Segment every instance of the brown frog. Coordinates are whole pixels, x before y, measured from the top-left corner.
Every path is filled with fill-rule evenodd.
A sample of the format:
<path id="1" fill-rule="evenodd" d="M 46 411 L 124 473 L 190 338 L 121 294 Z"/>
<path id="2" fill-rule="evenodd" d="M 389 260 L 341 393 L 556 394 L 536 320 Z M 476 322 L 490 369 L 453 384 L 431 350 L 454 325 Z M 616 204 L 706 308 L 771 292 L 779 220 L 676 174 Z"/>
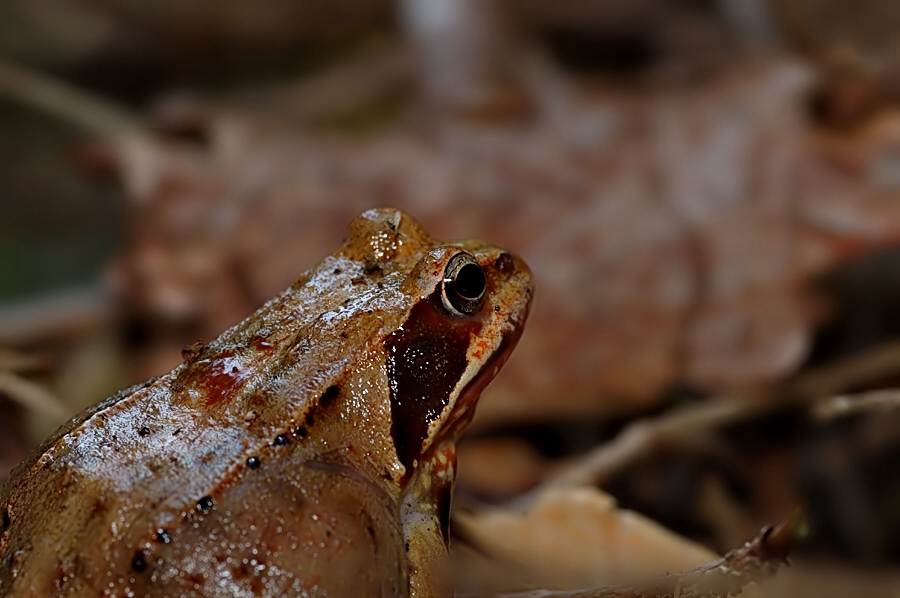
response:
<path id="1" fill-rule="evenodd" d="M 532 294 L 531 272 L 518 257 L 480 241 L 441 244 L 427 235 L 416 221 L 397 210 L 375 209 L 352 221 L 344 245 L 241 323 L 205 347 L 186 352 L 185 362 L 169 373 L 122 392 L 79 414 L 54 434 L 13 475 L 0 494 L 0 595 L 181 596 L 451 596 L 446 570 L 448 517 L 455 470 L 455 441 L 472 416 L 475 400 L 509 355 L 522 330 Z"/>

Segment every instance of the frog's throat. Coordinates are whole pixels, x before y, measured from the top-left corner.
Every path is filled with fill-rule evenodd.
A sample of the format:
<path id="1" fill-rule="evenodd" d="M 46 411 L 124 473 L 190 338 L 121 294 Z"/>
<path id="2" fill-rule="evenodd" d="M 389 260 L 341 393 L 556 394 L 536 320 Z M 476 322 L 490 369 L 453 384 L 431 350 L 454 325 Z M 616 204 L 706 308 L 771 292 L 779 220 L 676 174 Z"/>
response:
<path id="1" fill-rule="evenodd" d="M 448 570 L 449 522 L 452 492 L 456 467 L 456 453 L 453 441 L 446 441 L 434 446 L 423 455 L 404 492 L 401 508 L 401 519 L 409 573 L 410 595 L 414 597 L 452 596 L 452 584 Z"/>

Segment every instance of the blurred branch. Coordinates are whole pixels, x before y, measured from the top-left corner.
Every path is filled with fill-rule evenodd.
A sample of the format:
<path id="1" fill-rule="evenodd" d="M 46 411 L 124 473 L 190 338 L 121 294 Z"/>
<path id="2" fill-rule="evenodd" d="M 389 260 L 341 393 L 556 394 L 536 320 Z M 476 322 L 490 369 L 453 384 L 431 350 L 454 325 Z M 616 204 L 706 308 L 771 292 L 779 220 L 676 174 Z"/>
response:
<path id="1" fill-rule="evenodd" d="M 525 497 L 525 502 L 529 502 L 537 493 L 560 487 L 599 484 L 625 467 L 653 451 L 662 444 L 678 444 L 714 429 L 764 413 L 834 395 L 844 390 L 877 380 L 900 371 L 900 342 L 885 345 L 861 356 L 812 370 L 797 376 L 778 387 L 741 396 L 717 398 L 705 403 L 687 406 L 652 420 L 639 420 L 626 427 L 618 437 L 583 456 L 560 472 L 549 478 Z"/>
<path id="2" fill-rule="evenodd" d="M 32 344 L 49 337 L 59 337 L 69 335 L 81 330 L 98 327 L 109 320 L 114 311 L 114 307 L 108 294 L 100 288 L 92 287 L 86 289 L 71 291 L 21 304 L 0 307 L 0 344 L 13 345 Z"/>
<path id="3" fill-rule="evenodd" d="M 0 59 L 0 94 L 29 107 L 42 110 L 77 126 L 93 134 L 112 137 L 133 136 L 145 136 L 149 134 L 146 124 L 138 117 L 114 105 L 51 76 Z"/>
<path id="4" fill-rule="evenodd" d="M 4 347 L 0 347 L 0 371 L 25 372 L 32 372 L 45 369 L 49 366 L 51 360 L 45 355 L 27 354 Z"/>
<path id="5" fill-rule="evenodd" d="M 345 61 L 319 74 L 304 78 L 297 82 L 244 91 L 235 96 L 239 103 L 249 102 L 256 111 L 263 109 L 290 120 L 303 123 L 323 121 L 360 110 L 368 105 L 391 97 L 413 83 L 415 73 L 413 56 L 407 48 L 393 44 L 386 47 L 366 52 L 363 56 Z"/>
<path id="6" fill-rule="evenodd" d="M 876 412 L 885 413 L 897 410 L 900 406 L 900 391 L 893 389 L 888 390 L 880 390 L 850 395 L 841 395 L 828 398 L 816 404 L 813 410 L 814 415 L 819 419 L 825 421 L 832 420 L 855 414 Z"/>
<path id="7" fill-rule="evenodd" d="M 613 440 L 596 448 L 556 474 L 549 477 L 526 497 L 526 503 L 536 494 L 555 488 L 599 484 L 638 459 L 652 452 L 662 444 L 678 443 L 678 439 L 685 439 L 745 418 L 770 408 L 767 404 L 743 400 L 724 400 L 720 399 L 679 409 L 653 420 L 639 420 L 629 425 Z"/>
<path id="8" fill-rule="evenodd" d="M 56 397 L 41 386 L 35 383 L 8 372 L 0 372 L 0 394 L 18 403 L 27 409 L 45 414 L 52 417 L 56 420 L 61 420 L 67 414 L 67 410 L 64 406 Z"/>

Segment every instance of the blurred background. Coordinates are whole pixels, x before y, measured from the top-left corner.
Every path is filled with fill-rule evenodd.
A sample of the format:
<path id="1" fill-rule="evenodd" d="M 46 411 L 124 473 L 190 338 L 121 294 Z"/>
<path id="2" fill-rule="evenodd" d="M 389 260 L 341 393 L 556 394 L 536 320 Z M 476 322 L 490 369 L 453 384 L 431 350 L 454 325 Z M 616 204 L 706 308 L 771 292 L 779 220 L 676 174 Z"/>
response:
<path id="1" fill-rule="evenodd" d="M 900 7 L 890 0 L 515 0 L 306 0 L 141 2 L 134 0 L 0 0 L 0 480 L 60 422 L 116 390 L 176 366 L 186 345 L 215 338 L 340 245 L 346 223 L 363 209 L 383 204 L 405 209 L 439 239 L 482 237 L 525 256 L 537 276 L 537 298 L 526 333 L 508 365 L 486 392 L 461 451 L 457 506 L 502 505 L 534 489 L 588 485 L 713 551 L 726 551 L 802 506 L 809 532 L 796 557 L 818 573 L 795 582 L 811 595 L 873 595 L 896 586 L 900 546 L 900 395 L 889 390 L 900 381 Z"/>

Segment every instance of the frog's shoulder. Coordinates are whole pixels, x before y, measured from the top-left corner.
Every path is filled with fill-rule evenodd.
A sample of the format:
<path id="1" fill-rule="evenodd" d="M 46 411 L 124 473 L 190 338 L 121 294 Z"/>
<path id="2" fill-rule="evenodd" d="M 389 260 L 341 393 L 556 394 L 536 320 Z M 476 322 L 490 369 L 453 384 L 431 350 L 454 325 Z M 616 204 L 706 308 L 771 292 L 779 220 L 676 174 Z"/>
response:
<path id="1" fill-rule="evenodd" d="M 162 376 L 155 376 L 145 381 L 119 391 L 106 399 L 82 411 L 65 422 L 36 448 L 32 450 L 30 455 L 11 471 L 9 479 L 11 483 L 4 484 L 0 491 L 0 503 L 4 502 L 4 496 L 14 484 L 16 480 L 20 478 L 33 468 L 36 462 L 52 447 L 58 444 L 60 439 L 78 429 L 88 419 L 97 413 L 105 410 L 124 399 L 156 382 Z"/>

